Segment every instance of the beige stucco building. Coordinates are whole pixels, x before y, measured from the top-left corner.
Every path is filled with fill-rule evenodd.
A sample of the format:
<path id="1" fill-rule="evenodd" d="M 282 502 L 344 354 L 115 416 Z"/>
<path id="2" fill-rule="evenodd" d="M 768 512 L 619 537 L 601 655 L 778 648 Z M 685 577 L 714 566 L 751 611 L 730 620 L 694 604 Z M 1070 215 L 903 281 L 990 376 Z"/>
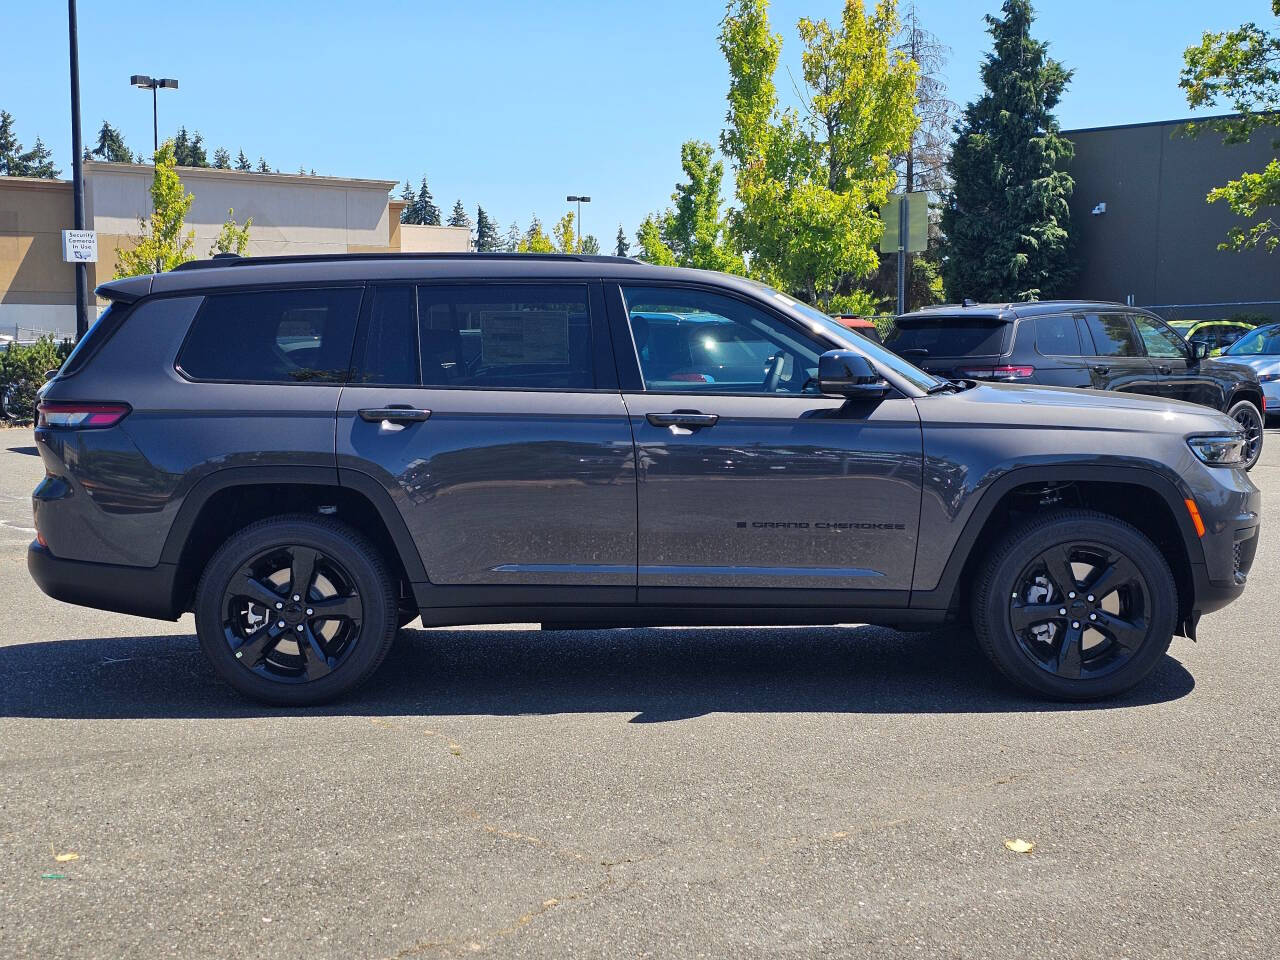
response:
<path id="1" fill-rule="evenodd" d="M 404 203 L 390 197 L 395 181 L 242 172 L 207 168 L 178 168 L 186 190 L 195 197 L 185 223 L 194 232 L 196 256 L 206 257 L 231 208 L 238 223 L 251 216 L 249 255 L 361 252 L 430 252 L 470 250 L 471 240 L 468 228 L 403 225 L 398 221 Z M 0 335 L 27 337 L 39 333 L 73 334 L 75 329 L 74 267 L 62 260 L 61 230 L 73 227 L 71 182 L 0 176 Z M 86 226 L 98 233 L 98 263 L 89 265 L 90 288 L 114 275 L 117 250 L 130 245 L 139 233 L 139 220 L 150 216 L 151 166 L 87 161 L 84 165 Z"/>

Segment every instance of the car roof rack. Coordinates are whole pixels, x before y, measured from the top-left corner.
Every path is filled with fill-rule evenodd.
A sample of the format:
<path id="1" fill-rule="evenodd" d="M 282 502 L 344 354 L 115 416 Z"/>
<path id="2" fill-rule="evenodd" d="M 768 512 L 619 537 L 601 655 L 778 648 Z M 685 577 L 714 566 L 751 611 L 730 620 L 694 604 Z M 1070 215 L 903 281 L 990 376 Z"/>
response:
<path id="1" fill-rule="evenodd" d="M 402 252 L 391 251 L 384 253 L 360 252 L 262 256 L 247 257 L 232 253 L 217 253 L 211 259 L 187 261 L 174 267 L 172 271 L 182 271 L 250 265 L 391 260 L 405 261 L 462 260 L 526 261 L 531 260 L 626 264 L 640 264 L 635 258 L 606 255 L 533 253 L 421 252 Z"/>

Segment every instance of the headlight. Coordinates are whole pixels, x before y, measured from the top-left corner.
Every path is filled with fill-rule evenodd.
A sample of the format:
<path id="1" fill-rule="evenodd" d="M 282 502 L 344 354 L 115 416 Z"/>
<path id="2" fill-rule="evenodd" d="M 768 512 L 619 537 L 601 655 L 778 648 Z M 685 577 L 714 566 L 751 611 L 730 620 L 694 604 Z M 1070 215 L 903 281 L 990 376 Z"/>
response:
<path id="1" fill-rule="evenodd" d="M 1230 466 L 1242 464 L 1246 458 L 1247 442 L 1244 436 L 1239 434 L 1192 437 L 1187 440 L 1188 445 L 1201 461 L 1212 466 Z"/>

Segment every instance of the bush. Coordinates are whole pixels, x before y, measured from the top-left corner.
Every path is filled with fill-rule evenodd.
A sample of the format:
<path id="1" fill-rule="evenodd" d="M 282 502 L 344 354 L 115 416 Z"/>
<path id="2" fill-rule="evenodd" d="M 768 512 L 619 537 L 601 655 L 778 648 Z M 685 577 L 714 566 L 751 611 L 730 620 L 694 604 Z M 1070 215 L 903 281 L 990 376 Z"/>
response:
<path id="1" fill-rule="evenodd" d="M 70 340 L 57 341 L 51 336 L 45 336 L 31 344 L 10 343 L 0 354 L 0 406 L 6 419 L 18 422 L 31 422 L 34 418 L 37 391 L 43 385 L 48 371 L 58 368 L 71 350 Z"/>
<path id="2" fill-rule="evenodd" d="M 1271 316 L 1265 313 L 1251 312 L 1239 312 L 1231 315 L 1228 319 L 1249 324 L 1255 327 L 1264 325 L 1275 322 Z"/>

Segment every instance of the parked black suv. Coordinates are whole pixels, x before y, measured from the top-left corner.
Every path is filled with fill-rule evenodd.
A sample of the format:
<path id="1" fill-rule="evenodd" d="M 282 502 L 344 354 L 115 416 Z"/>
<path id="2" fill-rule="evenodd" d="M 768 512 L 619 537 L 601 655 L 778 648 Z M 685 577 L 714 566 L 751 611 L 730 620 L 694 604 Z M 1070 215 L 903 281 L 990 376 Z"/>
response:
<path id="1" fill-rule="evenodd" d="M 1249 438 L 1246 470 L 1260 457 L 1264 433 L 1263 392 L 1256 375 L 1238 365 L 1210 359 L 1208 345 L 1188 342 L 1158 316 L 1140 309 L 1111 303 L 1076 301 L 1045 301 L 1028 303 L 943 305 L 899 316 L 885 346 L 938 376 L 1142 393 L 1211 406 L 1234 419 Z"/>
<path id="2" fill-rule="evenodd" d="M 537 621 L 554 628 L 672 624 L 972 623 L 993 663 L 1023 687 L 1066 700 L 1108 696 L 1139 682 L 1162 657 L 1175 631 L 1192 636 L 1199 618 L 1240 595 L 1257 547 L 1260 495 L 1241 468 L 1246 443 L 1237 423 L 1210 409 L 1158 398 L 938 379 L 794 299 L 746 279 L 604 257 L 350 256 L 285 259 L 222 258 L 99 288 L 112 303 L 43 391 L 35 437 L 48 474 L 33 494 L 36 529 L 28 568 L 45 593 L 73 603 L 166 619 L 194 610 L 200 642 L 218 673 L 243 694 L 280 705 L 315 703 L 347 691 L 378 668 L 399 626 L 419 616 L 426 625 Z"/>

